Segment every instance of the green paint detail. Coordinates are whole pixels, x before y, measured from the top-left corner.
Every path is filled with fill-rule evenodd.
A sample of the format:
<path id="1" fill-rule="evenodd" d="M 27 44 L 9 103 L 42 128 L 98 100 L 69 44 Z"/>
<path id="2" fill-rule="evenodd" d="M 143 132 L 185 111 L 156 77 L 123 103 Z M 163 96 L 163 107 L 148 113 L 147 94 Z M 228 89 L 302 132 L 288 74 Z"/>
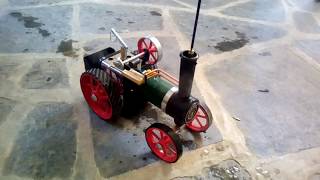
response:
<path id="1" fill-rule="evenodd" d="M 163 99 L 163 98 L 166 94 L 173 86 L 172 84 L 171 84 L 167 81 L 159 77 L 155 77 L 147 80 L 144 91 L 145 96 L 146 100 L 150 102 L 156 106 L 160 108 L 161 108 L 161 103 Z"/>

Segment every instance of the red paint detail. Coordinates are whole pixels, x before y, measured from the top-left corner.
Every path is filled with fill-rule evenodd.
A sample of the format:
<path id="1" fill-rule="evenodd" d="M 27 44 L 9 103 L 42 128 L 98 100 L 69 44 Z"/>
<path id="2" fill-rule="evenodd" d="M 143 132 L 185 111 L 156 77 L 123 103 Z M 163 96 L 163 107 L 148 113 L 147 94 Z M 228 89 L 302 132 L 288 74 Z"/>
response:
<path id="1" fill-rule="evenodd" d="M 83 93 L 85 99 L 92 110 L 101 118 L 106 120 L 111 118 L 112 116 L 112 105 L 110 101 L 109 96 L 101 81 L 100 81 L 93 75 L 89 73 L 83 73 L 81 76 L 80 81 L 81 89 Z"/>

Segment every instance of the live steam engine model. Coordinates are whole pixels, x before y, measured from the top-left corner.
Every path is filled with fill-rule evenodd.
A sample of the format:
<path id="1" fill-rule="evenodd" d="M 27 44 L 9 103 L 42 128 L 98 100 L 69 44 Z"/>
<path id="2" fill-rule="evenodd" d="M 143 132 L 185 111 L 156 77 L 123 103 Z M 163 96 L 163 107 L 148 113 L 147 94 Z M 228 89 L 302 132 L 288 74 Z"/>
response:
<path id="1" fill-rule="evenodd" d="M 116 31 L 112 29 L 111 32 L 120 42 L 122 47 L 117 51 L 110 47 L 85 57 L 84 60 L 86 72 L 81 75 L 80 83 L 83 94 L 88 104 L 91 108 L 101 119 L 108 120 L 119 115 L 125 115 L 137 113 L 146 101 L 160 108 L 166 113 L 174 118 L 175 124 L 179 127 L 184 125 L 193 132 L 205 132 L 209 127 L 212 120 L 211 114 L 207 107 L 194 97 L 190 95 L 196 65 L 198 57 L 197 53 L 189 54 L 189 51 L 184 51 L 180 53 L 181 60 L 179 84 L 176 79 L 164 71 L 157 68 L 156 64 L 160 60 L 162 55 L 160 42 L 154 37 L 150 36 L 142 38 L 138 41 L 138 50 L 132 54 L 128 55 L 128 47 Z M 178 136 L 171 128 L 164 124 L 156 123 L 147 128 L 145 134 L 146 140 L 153 153 L 161 159 L 167 162 L 176 162 L 182 153 L 182 145 Z"/>
<path id="2" fill-rule="evenodd" d="M 196 98 L 190 95 L 196 66 L 198 58 L 198 54 L 193 50 L 193 46 L 201 1 L 199 0 L 192 41 L 190 50 L 183 51 L 179 54 L 181 59 L 180 68 L 179 81 L 165 71 L 157 68 L 157 62 L 162 58 L 162 50 L 160 42 L 153 36 L 142 37 L 137 44 L 138 50 L 131 52 L 128 51 L 128 47 L 118 33 L 112 28 L 110 35 L 122 45 L 118 51 L 110 47 L 103 50 L 84 57 L 85 71 L 81 76 L 80 81 L 81 88 L 85 99 L 92 110 L 102 119 L 109 120 L 120 115 L 132 115 L 140 110 L 146 102 L 150 102 L 172 117 L 177 127 L 173 129 L 162 123 L 155 123 L 148 127 L 145 132 L 145 137 L 148 145 L 153 153 L 163 161 L 171 163 L 176 162 L 182 154 L 182 145 L 179 136 L 176 132 L 180 127 L 185 126 L 190 130 L 194 132 L 205 132 L 211 124 L 212 120 L 212 116 L 210 111 L 205 104 L 201 102 Z"/>

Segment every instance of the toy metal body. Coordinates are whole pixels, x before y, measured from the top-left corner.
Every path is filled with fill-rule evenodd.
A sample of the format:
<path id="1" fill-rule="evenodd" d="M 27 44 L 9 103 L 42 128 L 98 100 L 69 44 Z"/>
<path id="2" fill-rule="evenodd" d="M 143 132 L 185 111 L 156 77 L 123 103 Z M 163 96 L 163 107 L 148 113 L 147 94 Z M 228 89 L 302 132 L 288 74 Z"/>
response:
<path id="1" fill-rule="evenodd" d="M 120 115 L 126 116 L 135 114 L 143 107 L 144 103 L 149 102 L 156 106 L 172 117 L 178 128 L 185 126 L 192 131 L 197 132 L 205 132 L 211 124 L 212 118 L 210 111 L 207 106 L 191 95 L 191 91 L 193 79 L 198 57 L 197 53 L 191 50 L 181 51 L 180 56 L 181 60 L 180 67 L 179 81 L 165 71 L 157 68 L 157 62 L 162 58 L 162 50 L 160 42 L 154 37 L 150 36 L 142 38 L 137 43 L 137 50 L 130 53 L 126 44 L 117 32 L 112 28 L 110 35 L 121 44 L 121 48 L 117 50 L 110 47 L 90 55 L 84 57 L 84 62 L 86 71 L 81 75 L 80 82 L 83 95 L 91 109 L 102 119 L 109 120 Z M 146 140 L 151 150 L 156 156 L 165 161 L 171 163 L 176 162 L 182 154 L 182 145 L 178 134 L 172 129 L 166 125 L 161 123 L 155 123 L 146 129 L 145 134 Z"/>

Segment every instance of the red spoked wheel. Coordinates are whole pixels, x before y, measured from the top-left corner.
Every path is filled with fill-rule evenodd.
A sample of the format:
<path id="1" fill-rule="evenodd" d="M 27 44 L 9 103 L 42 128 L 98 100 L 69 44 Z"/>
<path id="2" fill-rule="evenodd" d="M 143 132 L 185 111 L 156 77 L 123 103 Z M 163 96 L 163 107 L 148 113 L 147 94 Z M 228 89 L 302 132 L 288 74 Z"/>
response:
<path id="1" fill-rule="evenodd" d="M 81 89 L 83 93 L 84 97 L 87 102 L 89 106 L 101 119 L 108 120 L 112 118 L 114 114 L 118 114 L 117 113 L 121 107 L 122 103 L 122 98 L 119 93 L 114 93 L 120 90 L 115 86 L 115 82 L 109 79 L 113 79 L 111 76 L 102 70 L 98 69 L 90 69 L 89 71 L 85 72 L 81 76 L 80 81 Z"/>
<path id="2" fill-rule="evenodd" d="M 173 163 L 177 161 L 182 154 L 182 144 L 178 135 L 174 133 L 172 129 L 169 127 L 163 124 L 159 123 L 154 123 L 145 131 L 145 135 L 147 143 L 153 153 L 159 158 L 164 161 L 169 163 Z"/>
<path id="3" fill-rule="evenodd" d="M 141 38 L 138 42 L 138 52 L 140 53 L 146 51 L 144 50 L 148 51 L 149 55 L 149 60 L 148 58 L 147 64 L 153 65 L 157 63 L 162 57 L 162 48 L 160 43 L 157 38 L 156 38 L 152 36 L 148 36 L 150 37 L 145 37 Z"/>
<path id="4" fill-rule="evenodd" d="M 212 115 L 209 109 L 204 103 L 200 103 L 198 109 L 198 110 L 193 120 L 190 121 L 186 123 L 186 127 L 192 131 L 197 132 L 204 132 L 209 128 L 212 123 Z"/>

